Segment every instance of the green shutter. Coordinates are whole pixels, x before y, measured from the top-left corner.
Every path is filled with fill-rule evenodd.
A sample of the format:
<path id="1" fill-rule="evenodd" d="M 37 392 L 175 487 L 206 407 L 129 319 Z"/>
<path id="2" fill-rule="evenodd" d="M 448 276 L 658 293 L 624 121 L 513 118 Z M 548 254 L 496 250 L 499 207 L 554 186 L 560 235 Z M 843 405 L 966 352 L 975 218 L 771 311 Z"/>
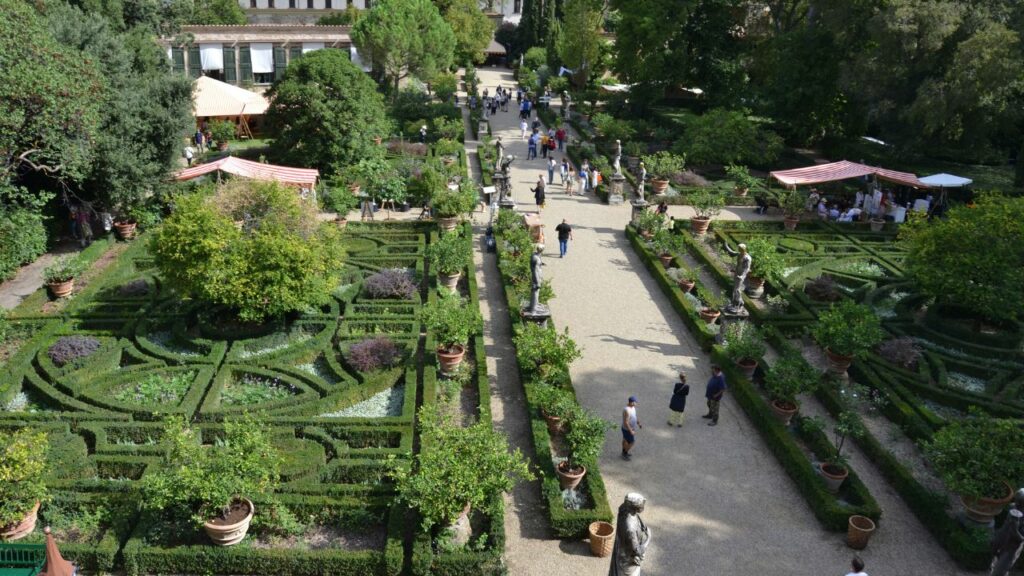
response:
<path id="1" fill-rule="evenodd" d="M 284 48 L 279 46 L 274 46 L 274 64 L 275 80 L 279 79 L 282 77 L 287 66 L 286 53 Z"/>
<path id="2" fill-rule="evenodd" d="M 188 67 L 189 73 L 192 78 L 199 78 L 202 74 L 202 68 L 200 50 L 198 46 L 190 46 L 188 54 Z"/>
<path id="3" fill-rule="evenodd" d="M 172 68 L 174 72 L 183 74 L 186 72 L 185 68 L 184 53 L 182 49 L 177 47 L 172 47 Z"/>
<path id="4" fill-rule="evenodd" d="M 240 47 L 240 69 L 241 81 L 243 84 L 253 82 L 253 78 L 250 48 L 247 44 Z"/>
<path id="5" fill-rule="evenodd" d="M 237 78 L 235 58 L 235 47 L 223 47 L 224 81 L 233 84 L 237 84 Z"/>
<path id="6" fill-rule="evenodd" d="M 301 46 L 291 46 L 289 52 L 289 62 L 295 61 L 302 56 L 302 50 Z"/>

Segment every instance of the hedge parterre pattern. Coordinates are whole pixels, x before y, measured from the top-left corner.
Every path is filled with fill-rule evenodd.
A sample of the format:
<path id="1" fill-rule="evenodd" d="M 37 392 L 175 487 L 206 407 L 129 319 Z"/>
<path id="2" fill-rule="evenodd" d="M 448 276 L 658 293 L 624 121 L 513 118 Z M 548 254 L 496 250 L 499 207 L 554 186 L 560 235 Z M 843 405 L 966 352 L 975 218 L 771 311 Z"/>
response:
<path id="1" fill-rule="evenodd" d="M 144 573 L 297 574 L 398 574 L 405 563 L 406 526 L 419 525 L 403 505 L 394 505 L 389 467 L 406 465 L 413 448 L 413 421 L 418 398 L 433 402 L 436 377 L 432 353 L 424 358 L 417 315 L 424 299 L 436 297 L 424 255 L 430 234 L 424 225 L 391 223 L 349 226 L 345 276 L 330 302 L 277 324 L 251 326 L 232 323 L 221 312 L 181 298 L 164 287 L 142 241 L 137 241 L 56 316 L 43 314 L 38 304 L 21 307 L 12 318 L 20 330 L 19 345 L 0 374 L 0 429 L 5 432 L 27 426 L 50 432 L 53 500 L 41 509 L 42 521 L 65 531 L 62 551 L 87 570 Z M 191 541 L 168 535 L 155 520 L 125 504 L 136 483 L 163 454 L 161 416 L 179 413 L 200 423 L 205 442 L 213 441 L 222 431 L 222 419 L 244 412 L 256 414 L 267 426 L 282 456 L 282 486 L 275 498 L 300 517 L 316 516 L 325 525 L 359 527 L 364 537 L 334 545 L 295 547 L 262 538 L 259 512 L 250 535 L 239 547 L 217 548 L 198 535 Z M 403 356 L 396 366 L 361 374 L 345 357 L 351 345 L 383 334 L 398 344 Z M 388 268 L 407 269 L 420 289 L 411 300 L 374 300 L 366 297 L 361 284 L 369 274 Z M 335 416 L 388 391 L 401 396 L 397 411 L 374 417 Z M 96 351 L 58 366 L 48 352 L 57 340 L 71 337 L 92 341 Z M 445 563 L 420 545 L 416 553 L 421 566 Z M 504 535 L 494 534 L 488 558 L 497 566 Z M 478 366 L 485 367 L 481 342 L 472 343 Z M 472 380 L 486 392 L 486 373 Z M 251 498 L 260 511 L 266 498 Z M 462 564 L 481 566 L 479 551 L 472 562 Z M 494 515 L 501 527 L 500 501 Z"/>

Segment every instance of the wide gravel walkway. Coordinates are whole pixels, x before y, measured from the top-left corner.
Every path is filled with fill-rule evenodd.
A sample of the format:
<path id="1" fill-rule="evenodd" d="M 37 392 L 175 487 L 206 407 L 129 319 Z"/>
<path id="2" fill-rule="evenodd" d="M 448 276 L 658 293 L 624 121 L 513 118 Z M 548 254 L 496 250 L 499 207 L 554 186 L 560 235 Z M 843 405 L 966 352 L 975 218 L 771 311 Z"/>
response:
<path id="1" fill-rule="evenodd" d="M 709 362 L 626 240 L 623 230 L 631 207 L 602 205 L 593 195 L 568 198 L 557 185 L 548 188 L 547 205 L 541 215 L 547 227 L 545 278 L 551 278 L 557 296 L 550 304 L 557 327 L 567 326 L 585 353 L 573 366 L 572 374 L 582 405 L 617 424 L 608 434 L 600 464 L 614 510 L 628 491 L 639 491 L 649 499 L 644 518 L 652 530 L 653 540 L 644 569 L 645 574 L 713 575 L 743 573 L 787 576 L 796 574 L 819 575 L 847 573 L 853 551 L 845 546 L 844 535 L 825 532 L 744 413 L 727 394 L 718 427 L 706 427 L 703 387 L 710 374 Z M 535 522 L 522 522 L 521 517 L 539 511 L 536 493 L 527 498 L 521 487 L 512 497 L 509 511 L 507 556 L 511 575 L 550 574 L 554 565 L 563 574 L 600 574 L 607 570 L 607 560 L 596 560 L 575 544 L 544 542 Z M 949 557 L 916 521 L 908 525 L 886 524 L 884 516 L 878 534 L 862 555 L 871 574 L 959 574 Z M 517 392 L 505 381 L 515 372 L 507 342 L 498 342 L 508 320 L 495 285 L 497 273 L 491 256 L 476 259 L 488 324 L 488 357 L 494 361 L 497 394 L 495 422 L 519 436 L 524 423 L 510 426 L 508 417 L 525 417 Z M 512 109 L 491 119 L 492 130 L 517 158 L 510 172 L 519 211 L 537 211 L 530 189 L 545 170 L 543 158 L 526 162 L 526 142 L 520 138 L 517 113 Z M 631 462 L 622 461 L 618 422 L 628 395 L 639 395 L 640 432 Z M 683 429 L 666 426 L 672 383 L 680 369 L 686 373 L 693 389 Z M 575 228 L 566 259 L 559 259 L 554 226 L 564 218 Z M 515 86 L 507 70 L 481 69 L 482 87 Z M 755 219 L 751 208 L 724 211 L 721 218 Z M 671 213 L 685 218 L 686 207 L 673 207 Z"/>

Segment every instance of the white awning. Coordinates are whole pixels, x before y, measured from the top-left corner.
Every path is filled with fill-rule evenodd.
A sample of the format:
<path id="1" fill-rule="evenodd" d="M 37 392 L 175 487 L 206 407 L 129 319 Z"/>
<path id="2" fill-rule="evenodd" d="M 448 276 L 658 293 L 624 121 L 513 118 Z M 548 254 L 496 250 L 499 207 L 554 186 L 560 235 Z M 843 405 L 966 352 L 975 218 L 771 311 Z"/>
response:
<path id="1" fill-rule="evenodd" d="M 173 60 L 173 50 L 171 46 L 168 46 L 166 50 L 168 60 Z"/>
<path id="2" fill-rule="evenodd" d="M 325 46 L 325 42 L 303 42 L 302 47 L 302 53 L 304 54 L 311 51 L 323 49 Z"/>
<path id="3" fill-rule="evenodd" d="M 209 44 L 200 44 L 200 57 L 203 70 L 224 70 L 223 57 L 223 45 L 220 43 L 211 43 Z"/>
<path id="4" fill-rule="evenodd" d="M 351 61 L 364 71 L 369 72 L 373 67 L 363 62 L 360 56 L 356 47 L 353 44 L 350 48 L 350 55 Z"/>
<path id="5" fill-rule="evenodd" d="M 256 74 L 274 73 L 273 50 L 273 43 L 250 43 L 250 49 L 252 72 Z"/>
<path id="6" fill-rule="evenodd" d="M 943 188 L 960 188 L 972 184 L 974 180 L 945 173 L 937 174 L 921 178 L 920 181 L 932 187 Z"/>

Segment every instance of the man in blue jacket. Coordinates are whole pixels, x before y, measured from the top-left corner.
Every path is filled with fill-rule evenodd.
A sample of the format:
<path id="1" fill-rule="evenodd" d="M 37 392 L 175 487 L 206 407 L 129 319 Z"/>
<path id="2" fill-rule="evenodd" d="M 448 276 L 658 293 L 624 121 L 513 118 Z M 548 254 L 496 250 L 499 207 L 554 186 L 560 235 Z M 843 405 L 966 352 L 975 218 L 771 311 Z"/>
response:
<path id="1" fill-rule="evenodd" d="M 708 410 L 708 414 L 703 415 L 702 418 L 711 419 L 708 426 L 716 426 L 719 418 L 719 410 L 720 402 L 726 389 L 726 382 L 719 365 L 712 365 L 712 376 L 707 383 L 705 396 L 707 400 Z"/>

